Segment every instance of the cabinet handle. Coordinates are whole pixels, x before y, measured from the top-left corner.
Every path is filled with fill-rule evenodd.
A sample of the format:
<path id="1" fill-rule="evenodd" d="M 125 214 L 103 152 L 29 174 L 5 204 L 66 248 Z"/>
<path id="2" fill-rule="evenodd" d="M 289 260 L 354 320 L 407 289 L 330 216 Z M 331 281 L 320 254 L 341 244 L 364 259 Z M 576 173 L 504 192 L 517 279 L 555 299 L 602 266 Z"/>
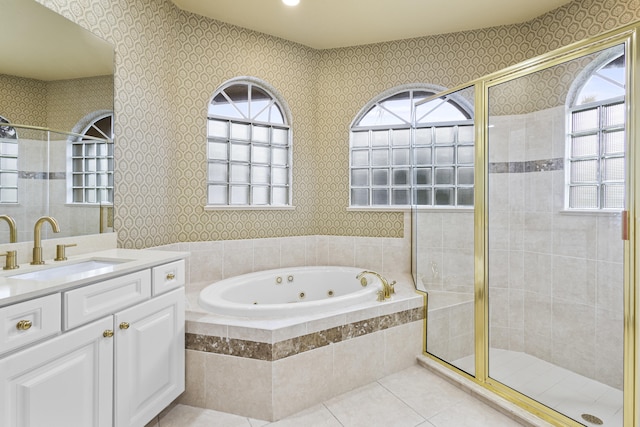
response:
<path id="1" fill-rule="evenodd" d="M 168 273 L 166 276 L 167 281 L 168 280 L 172 280 L 176 278 L 175 274 L 171 273 Z"/>
<path id="2" fill-rule="evenodd" d="M 126 322 L 122 322 L 121 324 L 120 322 L 119 328 L 125 330 L 123 329 L 128 329 L 130 326 L 130 324 Z"/>
<path id="3" fill-rule="evenodd" d="M 28 320 L 21 320 L 16 324 L 16 328 L 19 330 L 25 331 L 31 328 L 32 326 L 32 321 Z"/>
<path id="4" fill-rule="evenodd" d="M 103 337 L 108 338 L 113 337 L 114 335 L 114 331 L 112 330 L 105 330 L 103 333 Z"/>

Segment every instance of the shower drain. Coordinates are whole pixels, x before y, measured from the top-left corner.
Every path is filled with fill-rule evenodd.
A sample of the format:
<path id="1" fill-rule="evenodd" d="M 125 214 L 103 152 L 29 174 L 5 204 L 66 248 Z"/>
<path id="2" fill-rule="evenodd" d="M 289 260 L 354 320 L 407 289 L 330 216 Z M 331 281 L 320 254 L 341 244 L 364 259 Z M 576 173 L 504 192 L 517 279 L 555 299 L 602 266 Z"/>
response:
<path id="1" fill-rule="evenodd" d="M 596 425 L 602 425 L 604 424 L 603 421 L 599 418 L 593 415 L 589 414 L 582 414 L 581 417 L 586 421 L 589 423 Z"/>

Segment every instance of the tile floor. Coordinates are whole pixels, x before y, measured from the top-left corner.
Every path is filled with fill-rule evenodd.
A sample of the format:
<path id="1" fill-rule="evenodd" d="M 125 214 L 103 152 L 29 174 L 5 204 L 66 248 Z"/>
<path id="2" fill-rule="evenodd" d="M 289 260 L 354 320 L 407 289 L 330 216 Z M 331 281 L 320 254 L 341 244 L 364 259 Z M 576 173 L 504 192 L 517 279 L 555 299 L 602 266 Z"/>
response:
<path id="1" fill-rule="evenodd" d="M 584 421 L 581 416 L 586 413 L 596 416 L 602 420 L 605 427 L 619 427 L 623 425 L 623 392 L 619 390 L 532 356 L 524 353 L 497 349 L 490 349 L 490 376 L 495 379 L 552 408 L 588 426 L 596 425 Z M 474 362 L 473 357 L 456 360 L 454 364 L 464 370 L 472 367 Z"/>
<path id="2" fill-rule="evenodd" d="M 149 427 L 356 427 L 514 427 L 520 424 L 495 410 L 428 370 L 416 365 L 344 394 L 282 420 L 272 423 L 220 412 L 182 405 L 177 405 L 163 415 L 154 423 L 150 423 Z"/>

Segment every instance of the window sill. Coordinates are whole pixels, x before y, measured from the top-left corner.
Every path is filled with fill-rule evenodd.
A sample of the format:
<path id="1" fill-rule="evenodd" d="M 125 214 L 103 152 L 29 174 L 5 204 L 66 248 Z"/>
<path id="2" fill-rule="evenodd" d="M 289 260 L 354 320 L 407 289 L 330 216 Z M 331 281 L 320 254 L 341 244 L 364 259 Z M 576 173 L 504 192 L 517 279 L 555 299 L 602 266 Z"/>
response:
<path id="1" fill-rule="evenodd" d="M 587 215 L 608 216 L 620 216 L 623 210 L 586 210 L 564 209 L 559 211 L 560 214 L 565 215 Z"/>
<path id="2" fill-rule="evenodd" d="M 261 206 L 239 205 L 205 205 L 204 208 L 205 211 L 230 210 L 251 210 L 255 211 L 260 210 L 268 211 L 275 210 L 280 210 L 282 211 L 289 210 L 293 211 L 297 208 L 294 206 Z"/>
<path id="3" fill-rule="evenodd" d="M 419 212 L 441 212 L 439 213 L 447 212 L 474 212 L 474 207 L 452 207 L 448 206 L 444 207 L 422 206 L 418 206 L 414 207 L 410 206 L 361 206 L 355 207 L 351 206 L 346 208 L 348 212 L 368 211 L 369 212 L 410 212 L 415 209 Z"/>
<path id="4" fill-rule="evenodd" d="M 88 203 L 90 202 L 82 203 L 77 202 L 75 203 L 65 203 L 66 208 L 67 207 L 114 207 L 113 203 L 99 202 L 101 203 Z"/>

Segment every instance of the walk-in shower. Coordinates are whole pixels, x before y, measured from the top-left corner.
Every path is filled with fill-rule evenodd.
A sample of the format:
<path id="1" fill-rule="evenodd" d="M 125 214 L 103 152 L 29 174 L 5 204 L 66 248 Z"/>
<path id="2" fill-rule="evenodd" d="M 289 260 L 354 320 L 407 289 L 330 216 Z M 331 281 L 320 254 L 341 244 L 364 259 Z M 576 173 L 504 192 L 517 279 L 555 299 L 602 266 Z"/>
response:
<path id="1" fill-rule="evenodd" d="M 474 208 L 413 208 L 414 243 L 413 270 L 417 283 L 429 292 L 426 354 L 558 425 L 598 425 L 626 427 L 636 426 L 635 389 L 635 270 L 633 260 L 635 201 L 635 103 L 634 82 L 636 25 L 551 53 L 417 103 L 416 108 L 447 98 L 467 99 L 473 110 L 475 129 Z M 450 123 L 430 123 L 431 127 L 458 126 Z"/>

